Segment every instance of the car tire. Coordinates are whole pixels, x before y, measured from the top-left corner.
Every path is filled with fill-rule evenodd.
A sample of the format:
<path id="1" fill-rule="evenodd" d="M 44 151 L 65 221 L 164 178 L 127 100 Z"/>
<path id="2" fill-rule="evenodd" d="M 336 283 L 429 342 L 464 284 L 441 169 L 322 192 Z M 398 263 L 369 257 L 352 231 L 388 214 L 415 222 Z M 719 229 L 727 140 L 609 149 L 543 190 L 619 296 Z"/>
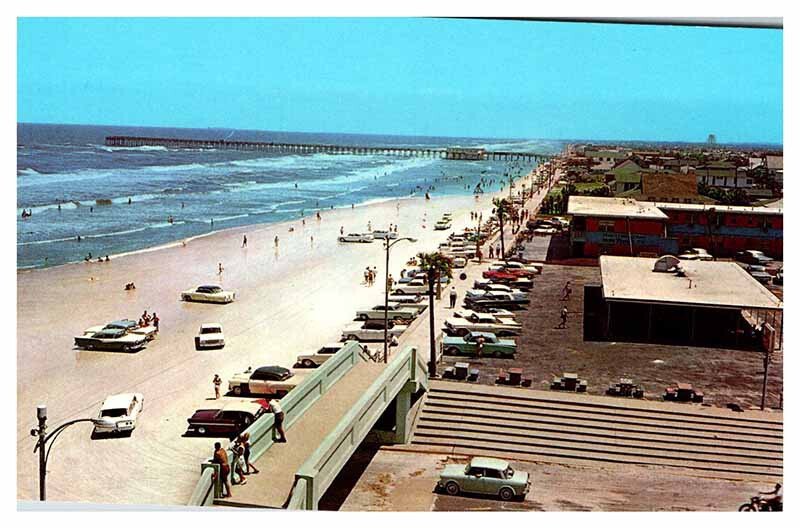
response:
<path id="1" fill-rule="evenodd" d="M 367 314 L 359 314 L 356 318 L 357 320 L 362 321 L 367 321 L 369 318 Z"/>
<path id="2" fill-rule="evenodd" d="M 449 347 L 444 351 L 449 355 L 459 355 L 460 351 L 461 350 L 456 347 Z"/>
<path id="3" fill-rule="evenodd" d="M 461 492 L 460 487 L 457 483 L 453 481 L 448 481 L 444 488 L 447 494 L 453 496 L 457 495 Z"/>
<path id="4" fill-rule="evenodd" d="M 512 500 L 515 496 L 514 490 L 508 487 L 504 487 L 499 490 L 499 491 L 498 495 L 500 499 L 504 501 L 508 501 Z"/>
<path id="5" fill-rule="evenodd" d="M 394 292 L 398 295 L 405 295 L 405 294 L 404 290 L 400 289 L 398 289 Z"/>
<path id="6" fill-rule="evenodd" d="M 201 426 L 202 427 L 197 427 L 197 433 L 201 435 L 205 435 L 207 431 L 206 432 L 206 428 Z"/>
<path id="7" fill-rule="evenodd" d="M 308 359 L 304 359 L 301 363 L 302 367 L 307 368 L 314 368 L 317 366 L 312 360 Z"/>
<path id="8" fill-rule="evenodd" d="M 352 334 L 350 334 L 349 336 L 348 334 L 347 340 L 354 341 L 359 341 L 359 339 L 356 335 Z"/>
<path id="9" fill-rule="evenodd" d="M 249 394 L 249 390 L 247 388 L 240 385 L 238 385 L 233 387 L 232 391 L 235 396 L 245 396 Z"/>

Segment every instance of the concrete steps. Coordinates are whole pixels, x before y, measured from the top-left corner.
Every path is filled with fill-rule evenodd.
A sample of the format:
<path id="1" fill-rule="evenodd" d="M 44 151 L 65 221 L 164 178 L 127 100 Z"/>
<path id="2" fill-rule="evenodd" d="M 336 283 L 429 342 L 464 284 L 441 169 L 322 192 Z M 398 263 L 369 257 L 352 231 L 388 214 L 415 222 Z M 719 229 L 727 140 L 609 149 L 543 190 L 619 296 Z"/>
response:
<path id="1" fill-rule="evenodd" d="M 727 410 L 649 401 L 637 401 L 503 387 L 434 381 L 415 425 L 410 448 L 468 455 L 504 453 L 508 456 L 525 459 L 592 461 L 602 463 L 629 463 L 691 469 L 720 476 L 759 477 L 782 477 L 782 416 L 751 412 L 735 414 Z"/>

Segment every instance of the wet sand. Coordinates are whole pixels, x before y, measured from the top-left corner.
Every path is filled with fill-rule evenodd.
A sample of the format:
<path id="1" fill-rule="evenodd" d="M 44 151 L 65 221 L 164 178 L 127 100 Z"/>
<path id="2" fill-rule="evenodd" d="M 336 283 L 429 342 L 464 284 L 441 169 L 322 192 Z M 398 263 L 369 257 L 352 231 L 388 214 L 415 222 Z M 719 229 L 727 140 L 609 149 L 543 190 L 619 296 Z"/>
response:
<path id="1" fill-rule="evenodd" d="M 469 211 L 481 209 L 488 219 L 492 196 L 484 195 L 477 200 L 471 196 L 400 200 L 322 212 L 322 221 L 308 216 L 304 227 L 299 220 L 278 224 L 237 228 L 190 240 L 187 244 L 113 258 L 111 263 L 83 263 L 18 273 L 17 426 L 18 500 L 35 500 L 38 492 L 37 458 L 32 452 L 34 441 L 29 432 L 35 425 L 36 404 L 47 403 L 51 428 L 69 419 L 94 416 L 106 395 L 124 392 L 143 392 L 146 406 L 132 437 L 90 440 L 91 426 L 83 423 L 70 427 L 57 440 L 48 465 L 48 500 L 124 504 L 185 504 L 197 478 L 200 461 L 210 455 L 215 438 L 183 438 L 187 417 L 213 399 L 212 377 L 217 372 L 224 380 L 249 366 L 277 364 L 291 367 L 297 355 L 339 339 L 341 328 L 353 318 L 355 310 L 382 302 L 384 256 L 381 241 L 370 244 L 338 244 L 340 225 L 347 232 L 365 231 L 370 220 L 374 229 L 386 228 L 390 222 L 399 225 L 399 235 L 419 238 L 417 243 L 400 242 L 392 248 L 391 273 L 397 278 L 407 259 L 421 251 L 432 251 L 451 231 L 433 231 L 433 225 L 445 211 L 453 212 L 455 230 L 470 225 Z M 138 318 L 143 310 L 158 313 L 162 328 L 158 338 L 137 354 L 80 351 L 73 348 L 73 337 L 87 327 L 122 318 Z M 179 292 L 202 283 L 218 283 L 237 292 L 237 302 L 224 306 L 179 302 Z M 227 344 L 222 350 L 194 351 L 193 338 L 201 323 L 222 323 Z M 378 276 L 373 287 L 362 284 L 365 266 L 378 266 Z M 123 291 L 127 282 L 136 283 L 136 291 Z M 216 271 L 220 261 L 225 269 L 220 277 Z M 249 247 L 240 247 L 246 233 Z"/>

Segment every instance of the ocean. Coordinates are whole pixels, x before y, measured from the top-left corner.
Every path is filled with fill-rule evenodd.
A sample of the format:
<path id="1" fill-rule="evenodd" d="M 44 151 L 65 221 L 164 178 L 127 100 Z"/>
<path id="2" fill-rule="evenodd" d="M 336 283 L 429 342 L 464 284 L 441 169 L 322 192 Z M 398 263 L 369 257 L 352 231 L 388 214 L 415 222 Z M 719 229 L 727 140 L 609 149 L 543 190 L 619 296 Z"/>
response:
<path id="1" fill-rule="evenodd" d="M 562 151 L 562 141 L 299 133 L 238 130 L 31 124 L 18 124 L 17 157 L 17 269 L 39 268 L 80 261 L 90 253 L 95 257 L 136 251 L 232 227 L 277 222 L 313 215 L 317 211 L 422 195 L 471 194 L 479 181 L 486 192 L 497 190 L 512 176 L 523 175 L 535 167 L 535 163 L 491 161 L 461 161 L 376 155 L 285 154 L 208 149 L 191 150 L 156 147 L 124 148 L 104 146 L 105 136 L 121 135 L 377 146 L 413 146 L 438 148 L 457 146 L 550 153 Z M 22 210 L 30 210 L 32 215 L 23 219 Z"/>

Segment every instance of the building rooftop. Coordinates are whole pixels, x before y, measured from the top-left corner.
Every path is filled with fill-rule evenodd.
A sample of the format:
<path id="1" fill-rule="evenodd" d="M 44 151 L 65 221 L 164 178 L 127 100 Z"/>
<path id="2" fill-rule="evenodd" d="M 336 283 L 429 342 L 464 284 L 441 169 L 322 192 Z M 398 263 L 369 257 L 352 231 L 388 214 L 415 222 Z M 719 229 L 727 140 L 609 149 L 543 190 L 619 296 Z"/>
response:
<path id="1" fill-rule="evenodd" d="M 664 220 L 668 218 L 666 214 L 661 211 L 653 204 L 625 198 L 578 196 L 569 196 L 567 213 L 571 215 L 601 217 L 612 217 L 616 218 L 623 217 Z"/>
<path id="2" fill-rule="evenodd" d="M 679 261 L 686 276 L 679 276 L 674 272 L 654 272 L 653 268 L 657 258 L 646 258 L 607 256 L 600 256 L 600 265 L 603 293 L 606 300 L 709 307 L 765 309 L 782 310 L 783 304 L 777 297 L 752 277 L 740 266 L 733 262 L 705 261 Z"/>
<path id="3" fill-rule="evenodd" d="M 758 206 L 760 205 L 748 206 L 722 205 L 716 204 L 700 204 L 664 202 L 647 202 L 660 209 L 675 210 L 700 211 L 708 211 L 712 209 L 717 212 L 740 213 L 771 215 L 782 215 L 782 201 L 766 206 Z"/>

